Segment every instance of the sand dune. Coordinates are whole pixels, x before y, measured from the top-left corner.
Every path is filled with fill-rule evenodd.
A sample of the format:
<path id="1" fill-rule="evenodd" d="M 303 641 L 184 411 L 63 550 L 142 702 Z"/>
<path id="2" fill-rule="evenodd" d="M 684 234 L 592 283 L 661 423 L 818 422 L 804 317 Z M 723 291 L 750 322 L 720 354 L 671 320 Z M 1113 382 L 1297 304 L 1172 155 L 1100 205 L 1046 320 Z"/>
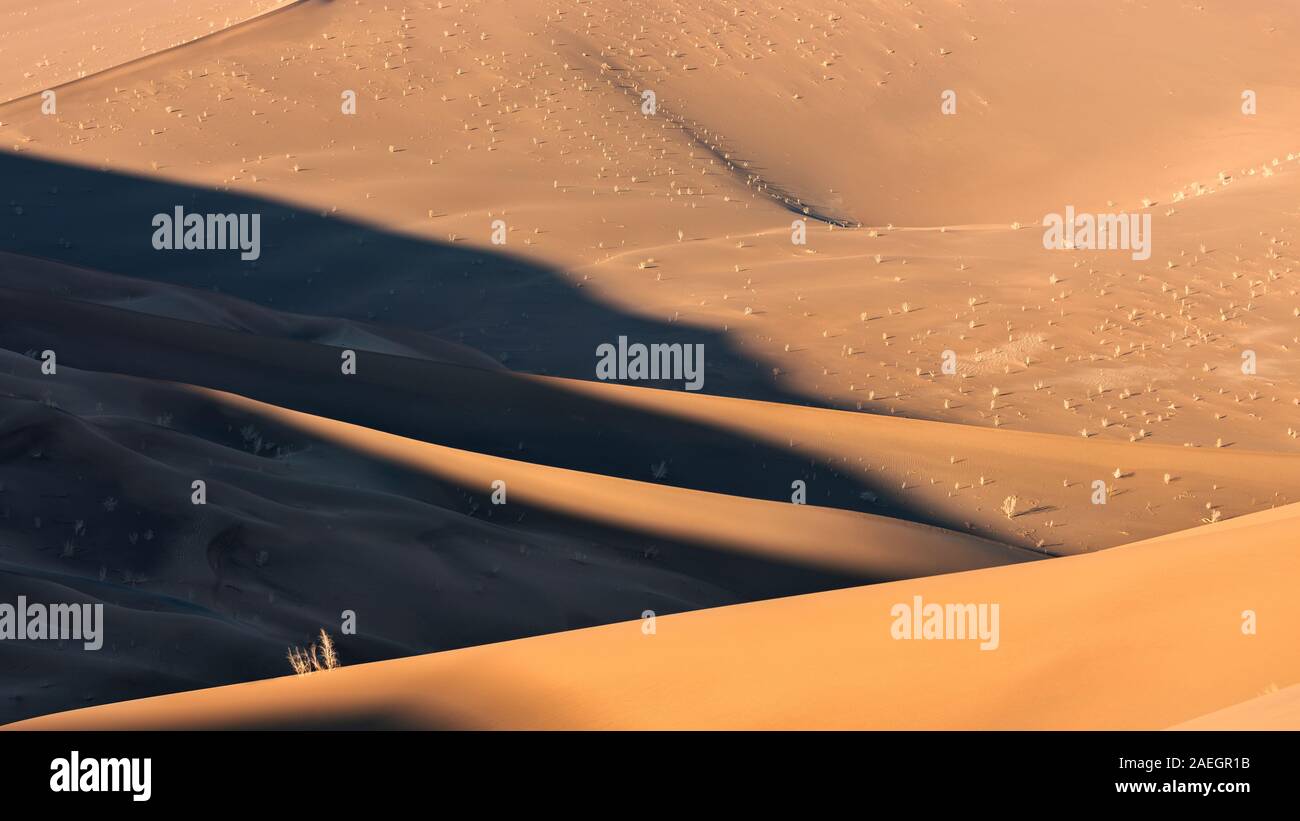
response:
<path id="1" fill-rule="evenodd" d="M 1293 536 L 1300 507 L 1290 507 L 1090 555 L 728 607 L 659 619 L 651 636 L 633 622 L 429 656 L 77 711 L 12 725 L 24 729 L 384 727 L 527 728 L 1163 728 L 1264 691 L 1300 676 L 1300 660 L 1287 650 L 1300 618 L 1288 581 L 1298 568 Z M 1003 644 L 984 652 L 975 641 L 892 640 L 890 608 L 916 596 L 931 602 L 998 602 Z M 1252 636 L 1241 630 L 1243 609 L 1253 609 L 1269 627 Z M 1205 658 L 1218 660 L 1214 676 L 1204 675 Z"/>
<path id="2" fill-rule="evenodd" d="M 1180 723 L 1170 729 L 1180 730 L 1300 730 L 1300 685 L 1293 685 L 1282 690 L 1276 690 L 1241 703 Z"/>
<path id="3" fill-rule="evenodd" d="M 0 77 L 0 102 L 57 87 L 77 79 L 205 36 L 301 0 L 204 0 L 200 2 L 169 0 L 129 0 L 125 2 L 97 3 L 86 0 L 44 0 L 36 5 L 28 0 L 3 0 L 0 4 L 0 20 L 4 20 L 0 40 L 0 58 L 5 61 L 6 73 Z"/>
<path id="4" fill-rule="evenodd" d="M 111 633 L 99 654 L 4 642 L 3 721 L 56 713 L 27 726 L 875 727 L 1047 727 L 1290 726 L 1297 610 L 1288 602 L 1300 477 L 1300 306 L 1294 241 L 1300 229 L 1300 96 L 1290 50 L 1300 19 L 1294 8 L 1162 2 L 1097 11 L 1030 2 L 830 4 L 800 0 L 719 4 L 482 0 L 0 2 L 0 594 L 106 604 Z M 911 598 L 999 603 L 1006 634 L 992 653 L 965 643 L 890 640 L 888 609 Z M 595 352 L 619 338 L 700 348 L 703 382 L 602 380 Z M 1045 249 L 1043 218 L 1067 209 L 1151 218 L 1148 249 Z M 258 249 L 156 250 L 153 218 L 176 210 L 259 217 Z M 339 625 L 342 611 L 360 614 L 357 635 L 336 635 L 347 669 L 286 680 L 285 648 Z M 196 692 L 69 713 L 68 709 L 184 690 Z M 1241 633 L 1242 610 L 1259 613 L 1259 635 Z M 208 504 L 191 504 L 194 480 L 207 481 Z M 636 620 L 645 609 L 659 614 L 653 636 Z M 57 111 L 43 110 L 39 91 L 56 88 Z"/>
<path id="5" fill-rule="evenodd" d="M 10 339 L 61 346 L 65 362 L 75 367 L 122 371 L 151 378 L 183 380 L 202 366 L 204 385 L 407 437 L 556 466 L 643 480 L 662 464 L 667 484 L 789 501 L 792 481 L 803 480 L 814 503 L 909 518 L 1052 554 L 1078 552 L 1181 529 L 1213 516 L 1231 516 L 1290 502 L 1300 481 L 1300 455 L 1127 443 L 965 426 L 554 378 L 522 377 L 497 369 L 480 369 L 469 355 L 421 361 L 369 355 L 355 377 L 338 376 L 339 352 L 299 341 L 303 333 L 253 337 L 202 324 L 136 316 L 134 310 L 106 310 L 77 300 L 53 299 L 14 290 L 5 304 Z M 498 417 L 519 437 L 484 443 L 482 423 Z M 728 432 L 731 440 L 713 438 L 705 453 L 686 431 Z M 360 401 L 355 384 L 394 398 L 392 402 Z M 281 327 L 295 319 L 271 319 L 241 306 L 239 315 L 261 315 L 265 327 Z M 313 374 L 311 384 L 286 384 L 279 373 Z M 140 354 L 163 346 L 170 351 L 168 358 Z M 515 407 L 533 408 L 526 420 L 515 420 Z M 766 478 L 755 486 L 749 470 L 760 467 Z M 1016 496 L 1014 515 L 1007 516 L 1001 505 Z M 437 403 L 450 389 L 458 406 Z M 587 415 L 592 407 L 602 408 L 598 419 Z"/>
<path id="6" fill-rule="evenodd" d="M 62 367 L 52 384 L 31 359 L 7 353 L 0 368 L 0 452 L 7 466 L 0 498 L 6 536 L 0 585 L 7 595 L 104 602 L 114 629 L 102 652 L 72 657 L 76 678 L 55 677 L 41 648 L 25 643 L 0 645 L 14 674 L 10 718 L 55 710 L 86 700 L 109 700 L 272 675 L 282 669 L 284 648 L 349 610 L 365 621 L 362 634 L 338 638 L 343 656 L 359 662 L 620 620 L 648 610 L 662 613 L 861 583 L 1038 559 L 1042 555 L 956 532 L 869 514 L 697 491 L 506 459 L 425 443 L 208 390 Z M 192 505 L 193 480 L 205 482 L 206 505 Z M 508 494 L 500 507 L 490 502 L 497 481 Z M 546 412 L 545 394 L 535 394 L 534 411 Z M 438 383 L 451 391 L 456 369 Z"/>
<path id="7" fill-rule="evenodd" d="M 15 218 L 8 230 L 15 250 L 136 277 L 179 282 L 185 274 L 127 253 L 135 226 L 188 189 L 143 188 L 32 164 L 37 157 L 284 202 L 450 248 L 498 251 L 553 269 L 549 288 L 485 299 L 465 282 L 440 299 L 411 293 L 427 268 L 409 247 L 370 284 L 343 294 L 308 283 L 370 264 L 359 254 L 342 258 L 336 223 L 293 232 L 293 291 L 275 291 L 276 308 L 451 334 L 521 370 L 591 379 L 593 347 L 619 333 L 708 334 L 746 359 L 747 370 L 716 367 L 704 390 L 977 425 L 1130 441 L 1300 452 L 1294 423 L 1297 336 L 1291 287 L 1300 147 L 1282 90 L 1255 118 L 1241 115 L 1237 90 L 1223 110 L 1199 97 L 1239 77 L 1281 76 L 1254 37 L 1282 37 L 1289 23 L 1216 6 L 1179 14 L 1196 38 L 1218 31 L 1243 67 L 1212 82 L 1186 81 L 1196 100 L 1158 93 L 1142 110 L 1165 125 L 1143 137 L 1096 149 L 1097 160 L 1033 175 L 1060 190 L 1027 215 L 957 221 L 947 230 L 832 231 L 814 221 L 806 248 L 790 245 L 790 211 L 756 190 L 677 125 L 653 126 L 599 66 L 600 53 L 557 36 L 591 21 L 577 12 L 550 16 L 556 46 L 530 59 L 542 36 L 525 10 L 489 1 L 472 7 L 305 5 L 241 29 L 68 87 L 87 131 L 69 117 L 44 117 L 30 105 L 11 104 L 0 115 L 19 150 L 5 168 L 18 202 L 31 215 L 56 210 L 81 225 L 102 225 L 106 211 L 145 200 L 106 236 L 69 248 L 62 230 Z M 1044 253 L 1037 224 L 1044 211 L 1110 207 L 1082 195 L 1080 176 L 1089 188 L 1143 186 L 1152 207 L 1113 193 L 1114 208 L 1150 212 L 1159 241 L 1151 259 L 1137 262 L 1122 252 Z M 1043 99 L 1076 107 L 1079 95 L 1062 94 L 1054 73 L 1015 71 L 1026 95 L 1014 115 L 1061 134 L 1033 136 L 1038 151 L 1057 156 L 1096 129 L 1093 117 L 1041 117 Z M 790 154 L 804 166 L 908 174 L 891 191 L 911 191 L 928 177 L 908 169 L 917 153 L 896 148 L 867 164 L 835 146 Z M 1154 165 L 1143 142 L 1191 125 L 1232 134 L 1211 152 L 1181 132 L 1178 146 L 1196 166 L 1167 186 L 1159 180 L 1175 166 L 1166 150 Z M 957 115 L 928 114 L 976 144 L 948 151 L 954 164 L 979 155 L 984 170 L 1011 128 L 977 124 Z M 202 283 L 266 304 L 272 296 L 265 283 L 204 260 Z M 1094 84 L 1128 89 L 1127 74 L 1098 50 L 1071 63 Z M 618 309 L 606 322 L 585 314 L 557 331 L 555 301 L 574 295 Z M 796 8 L 739 16 L 754 42 L 775 38 Z M 766 85 L 718 80 L 690 86 L 706 98 L 733 92 L 742 100 Z M 912 37 L 931 37 L 939 25 L 907 10 L 888 24 Z M 1205 70 L 1186 37 L 1171 35 L 1162 50 L 1185 50 L 1189 78 Z M 989 6 L 1008 34 L 1043 21 Z M 984 208 L 990 197 L 984 192 L 931 198 L 965 208 Z M 698 113 L 748 120 L 752 105 L 713 105 Z M 489 245 L 490 222 L 504 216 L 511 237 L 504 249 Z M 339 113 L 340 85 L 360 93 L 358 115 Z M 1035 200 L 1000 178 L 982 184 L 1026 203 Z M 1259 380 L 1240 378 L 1241 354 L 1259 355 Z M 501 85 L 500 76 L 535 80 L 546 94 Z M 782 60 L 767 54 L 745 70 L 781 71 Z M 945 350 L 957 358 L 956 379 L 939 374 Z M 836 28 L 866 26 L 857 16 L 833 12 Z M 1132 105 L 1130 98 L 1105 95 L 1096 105 Z M 1144 26 L 1164 11 L 1129 11 Z M 90 189 L 84 198 L 49 192 L 57 189 Z M 256 270 L 286 265 L 268 255 Z M 371 252 L 397 256 L 391 242 Z M 1016 48 L 1040 47 L 1020 36 Z"/>
<path id="8" fill-rule="evenodd" d="M 649 536 L 701 543 L 890 580 L 1040 559 L 1042 555 L 990 541 L 899 520 L 816 507 L 699 492 L 530 464 L 441 447 L 260 403 L 239 396 L 203 391 L 203 395 L 270 421 L 336 441 L 375 458 L 427 471 L 466 487 L 491 488 L 493 481 L 502 481 L 525 504 L 602 525 L 630 529 Z"/>
<path id="9" fill-rule="evenodd" d="M 1107 15 L 1042 3 L 1007 4 L 982 2 L 926 8 L 907 3 L 841 4 L 782 0 L 690 9 L 654 0 L 627 3 L 597 28 L 575 13 L 550 23 L 569 36 L 565 57 L 586 53 L 621 84 L 656 91 L 659 104 L 734 158 L 742 174 L 779 185 L 828 215 L 872 225 L 946 225 L 1030 222 L 1071 202 L 1082 208 L 1103 208 L 1108 200 L 1135 208 L 1144 197 L 1164 201 L 1189 183 L 1240 163 L 1242 155 L 1270 156 L 1295 150 L 1300 108 L 1287 77 L 1285 43 L 1296 39 L 1295 17 L 1278 8 L 1241 11 L 1234 3 L 1128 6 Z M 1223 121 L 1238 110 L 1244 88 L 1271 99 L 1268 117 L 1234 119 L 1229 131 Z M 952 92 L 955 114 L 940 115 L 945 92 Z M 1205 63 L 1206 53 L 1217 54 L 1230 69 Z M 1157 169 L 1147 159 L 1157 151 L 1162 159 Z M 800 125 L 773 129 L 782 120 Z M 1120 44 L 1144 42 L 1142 50 Z"/>
<path id="10" fill-rule="evenodd" d="M 197 292 L 188 288 L 49 263 L 44 260 L 0 253 L 6 287 L 71 296 L 79 300 L 133 312 L 202 324 L 265 337 L 306 341 L 337 347 L 486 368 L 500 368 L 498 360 L 471 348 L 426 334 L 359 321 L 323 316 L 311 316 L 271 310 L 256 304 L 219 294 Z"/>

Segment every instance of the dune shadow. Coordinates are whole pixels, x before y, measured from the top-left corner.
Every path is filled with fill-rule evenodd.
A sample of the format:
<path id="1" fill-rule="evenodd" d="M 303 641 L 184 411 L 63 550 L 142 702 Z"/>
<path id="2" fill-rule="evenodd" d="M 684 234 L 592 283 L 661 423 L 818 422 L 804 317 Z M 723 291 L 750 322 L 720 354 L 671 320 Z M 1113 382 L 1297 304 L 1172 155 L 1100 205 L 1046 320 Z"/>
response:
<path id="1" fill-rule="evenodd" d="M 520 505 L 506 522 L 482 504 L 486 490 L 418 479 L 396 467 L 275 432 L 277 450 L 260 448 L 267 436 L 162 382 L 188 383 L 447 447 L 578 471 L 787 503 L 794 479 L 807 482 L 807 503 L 941 524 L 894 493 L 793 448 L 778 447 L 715 425 L 601 399 L 520 371 L 592 380 L 597 346 L 617 339 L 705 345 L 705 392 L 796 404 L 810 402 L 771 383 L 767 364 L 748 358 L 719 333 L 638 317 L 599 302 L 558 272 L 505 254 L 421 239 L 263 199 L 0 153 L 0 250 L 16 256 L 0 257 L 0 346 L 18 354 L 57 351 L 58 375 L 43 376 L 32 358 L 0 357 L 0 470 L 14 480 L 0 487 L 0 557 L 13 569 L 4 587 L 16 593 L 42 572 L 70 589 L 106 583 L 135 620 L 117 653 L 134 653 L 133 671 L 110 679 L 104 666 L 89 668 L 99 697 L 124 698 L 165 692 L 179 681 L 215 684 L 262 677 L 282 669 L 285 640 L 301 641 L 359 600 L 375 602 L 384 627 L 346 647 L 354 660 L 372 660 L 633 618 L 646 601 L 661 613 L 878 581 L 868 575 L 755 556 L 731 555 L 688 540 L 666 541 Z M 155 250 L 154 216 L 179 207 L 189 214 L 260 214 L 260 256 L 242 261 L 237 250 Z M 154 619 L 188 619 L 219 652 L 202 664 L 148 645 Z M 550 576 L 509 576 L 503 558 L 526 548 L 547 558 Z M 43 700 L 9 703 L 7 718 L 74 705 L 72 684 Z M 189 504 L 189 481 L 200 470 L 210 478 L 217 503 L 198 510 Z M 359 545 L 388 561 L 362 572 L 352 564 Z M 355 374 L 341 370 L 341 355 L 355 349 Z M 682 390 L 681 382 L 642 382 L 646 386 Z M 424 619 L 409 618 L 416 600 Z"/>
<path id="2" fill-rule="evenodd" d="M 8 295 L 0 343 L 17 352 L 57 348 L 61 362 L 72 367 L 196 384 L 439 444 L 607 475 L 651 481 L 659 464 L 669 467 L 668 484 L 788 502 L 792 480 L 817 478 L 808 503 L 928 520 L 921 512 L 864 505 L 864 491 L 886 499 L 890 495 L 800 453 L 752 441 L 714 426 L 601 403 L 516 374 L 524 372 L 594 380 L 597 347 L 626 335 L 629 340 L 705 346 L 704 392 L 792 404 L 815 404 L 772 383 L 768 363 L 749 358 L 720 333 L 636 316 L 597 301 L 556 271 L 505 254 L 420 239 L 263 199 L 2 153 L 0 161 L 6 203 L 0 214 L 0 250 L 115 275 L 106 280 L 61 279 L 45 269 L 0 274 Z M 243 261 L 237 250 L 155 250 L 153 218 L 180 206 L 188 214 L 260 214 L 261 256 Z M 421 340 L 448 340 L 483 356 L 424 358 Z M 355 348 L 361 360 L 356 376 L 340 379 L 339 348 Z M 266 311 L 254 321 L 231 306 L 233 298 Z M 683 381 L 645 380 L 639 386 L 683 390 Z M 159 293 L 127 286 L 121 277 L 172 290 Z M 534 407 L 550 408 L 545 420 L 533 419 Z M 337 321 L 324 332 L 314 325 L 324 318 Z"/>
<path id="3" fill-rule="evenodd" d="M 400 234 L 363 223 L 256 197 L 0 152 L 0 179 L 4 179 L 4 206 L 0 213 L 0 249 L 111 273 L 230 296 L 276 311 L 368 323 L 402 331 L 427 334 L 475 348 L 514 370 L 589 380 L 595 378 L 596 348 L 624 336 L 631 342 L 704 345 L 706 393 L 797 404 L 819 404 L 811 397 L 794 394 L 772 383 L 769 363 L 753 360 L 720 332 L 637 316 L 598 301 L 562 273 L 509 254 Z M 152 244 L 156 214 L 172 215 L 178 206 L 187 214 L 257 214 L 260 221 L 260 257 L 242 261 L 239 250 L 156 250 Z M 681 388 L 682 381 L 658 380 L 640 384 Z"/>

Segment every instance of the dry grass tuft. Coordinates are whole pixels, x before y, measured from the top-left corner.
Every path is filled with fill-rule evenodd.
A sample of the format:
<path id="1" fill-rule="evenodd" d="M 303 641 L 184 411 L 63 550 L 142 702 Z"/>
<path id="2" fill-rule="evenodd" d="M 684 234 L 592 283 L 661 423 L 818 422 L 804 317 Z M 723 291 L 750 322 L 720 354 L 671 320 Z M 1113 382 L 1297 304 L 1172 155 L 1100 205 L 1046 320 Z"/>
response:
<path id="1" fill-rule="evenodd" d="M 336 669 L 341 665 L 331 636 L 322 628 L 319 634 L 319 644 L 313 643 L 305 650 L 294 646 L 288 651 L 287 658 L 293 670 L 296 675 L 305 675 L 313 672 Z"/>

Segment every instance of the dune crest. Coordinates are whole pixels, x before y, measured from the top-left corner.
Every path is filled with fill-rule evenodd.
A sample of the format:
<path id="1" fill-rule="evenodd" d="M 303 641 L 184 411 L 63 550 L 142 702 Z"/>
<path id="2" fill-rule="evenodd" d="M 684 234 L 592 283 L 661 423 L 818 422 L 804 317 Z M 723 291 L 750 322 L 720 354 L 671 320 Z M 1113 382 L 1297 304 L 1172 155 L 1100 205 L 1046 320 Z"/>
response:
<path id="1" fill-rule="evenodd" d="M 0 4 L 0 52 L 13 72 L 7 71 L 0 82 L 0 103 L 58 87 L 70 82 L 203 37 L 303 0 L 206 0 L 182 2 L 175 0 L 132 0 L 110 3 L 87 3 L 76 0 L 43 0 L 38 5 L 22 0 L 3 0 Z"/>
<path id="2" fill-rule="evenodd" d="M 354 668 L 304 678 L 288 678 L 81 710 L 10 725 L 15 729 L 406 727 L 445 728 L 777 728 L 964 729 L 1163 728 L 1264 690 L 1272 677 L 1300 678 L 1300 660 L 1286 651 L 1300 618 L 1288 581 L 1300 567 L 1292 542 L 1300 505 L 1243 518 L 1229 534 L 1217 525 L 1081 557 L 1039 562 L 707 610 L 658 619 L 652 635 L 633 622 Z M 971 641 L 899 641 L 890 637 L 891 608 L 918 595 L 933 602 L 997 602 L 1001 610 L 1002 644 L 986 653 Z M 1264 613 L 1273 627 L 1252 637 L 1241 630 L 1242 606 Z M 1211 678 L 1201 668 L 1206 656 L 1224 663 Z M 1211 723 L 1236 726 L 1229 714 Z"/>

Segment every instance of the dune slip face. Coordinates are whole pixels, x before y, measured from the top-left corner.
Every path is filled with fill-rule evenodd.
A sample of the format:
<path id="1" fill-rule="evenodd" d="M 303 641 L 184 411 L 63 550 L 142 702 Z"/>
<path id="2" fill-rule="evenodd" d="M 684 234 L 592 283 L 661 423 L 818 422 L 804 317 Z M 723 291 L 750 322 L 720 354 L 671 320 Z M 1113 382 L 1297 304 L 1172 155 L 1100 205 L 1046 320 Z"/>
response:
<path id="1" fill-rule="evenodd" d="M 1292 4 L 1121 4 L 1103 13 L 1037 2 L 904 3 L 455 0 L 0 1 L 0 668 L 0 724 L 16 729 L 1295 729 L 1297 518 L 1300 501 L 1300 76 L 1293 68 L 1300 13 Z"/>

